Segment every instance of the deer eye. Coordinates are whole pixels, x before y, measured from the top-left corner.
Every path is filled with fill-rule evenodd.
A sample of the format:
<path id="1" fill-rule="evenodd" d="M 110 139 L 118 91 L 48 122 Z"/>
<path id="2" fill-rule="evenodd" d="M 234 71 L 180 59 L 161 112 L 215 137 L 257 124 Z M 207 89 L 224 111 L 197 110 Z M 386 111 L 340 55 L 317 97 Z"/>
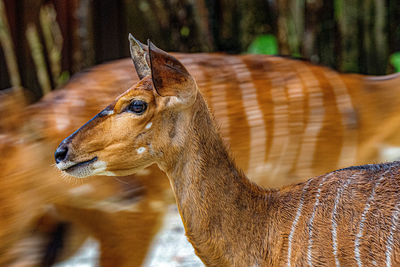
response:
<path id="1" fill-rule="evenodd" d="M 141 100 L 135 100 L 128 106 L 127 110 L 136 114 L 140 115 L 144 113 L 144 112 L 147 108 L 147 103 Z"/>

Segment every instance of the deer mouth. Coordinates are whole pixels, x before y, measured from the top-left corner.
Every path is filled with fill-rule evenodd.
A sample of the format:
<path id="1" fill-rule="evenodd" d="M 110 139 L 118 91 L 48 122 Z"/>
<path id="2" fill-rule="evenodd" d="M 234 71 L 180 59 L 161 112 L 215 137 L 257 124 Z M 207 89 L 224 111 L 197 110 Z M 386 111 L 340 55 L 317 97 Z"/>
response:
<path id="1" fill-rule="evenodd" d="M 81 178 L 91 175 L 95 168 L 93 165 L 98 160 L 97 156 L 89 160 L 76 163 L 71 162 L 62 167 L 56 166 L 61 170 L 71 175 L 76 177 Z"/>

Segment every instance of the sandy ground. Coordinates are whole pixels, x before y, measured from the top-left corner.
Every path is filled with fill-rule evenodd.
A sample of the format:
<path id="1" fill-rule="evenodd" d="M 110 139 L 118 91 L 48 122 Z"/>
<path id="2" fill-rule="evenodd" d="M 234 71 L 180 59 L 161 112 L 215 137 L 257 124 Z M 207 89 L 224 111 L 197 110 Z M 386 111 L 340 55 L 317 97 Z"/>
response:
<path id="1" fill-rule="evenodd" d="M 149 267 L 199 267 L 204 266 L 195 254 L 192 247 L 185 237 L 183 225 L 176 207 L 177 206 L 171 205 L 166 216 L 162 229 L 156 238 L 151 252 L 148 257 L 144 266 Z M 98 266 L 98 255 L 99 257 L 98 243 L 92 239 L 88 239 L 75 256 L 71 258 L 66 262 L 55 265 L 57 267 L 93 267 Z"/>

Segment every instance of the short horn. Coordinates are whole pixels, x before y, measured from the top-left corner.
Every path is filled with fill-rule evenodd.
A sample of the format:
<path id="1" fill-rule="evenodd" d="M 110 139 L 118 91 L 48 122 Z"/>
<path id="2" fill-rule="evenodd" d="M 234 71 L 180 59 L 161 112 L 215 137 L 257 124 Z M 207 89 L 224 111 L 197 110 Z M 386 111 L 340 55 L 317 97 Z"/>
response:
<path id="1" fill-rule="evenodd" d="M 148 63 L 146 57 L 148 57 L 147 52 L 147 46 L 143 44 L 134 38 L 132 34 L 129 34 L 130 49 L 131 57 L 135 66 L 136 71 L 140 79 L 144 78 L 146 76 L 151 74 L 151 71 Z"/>

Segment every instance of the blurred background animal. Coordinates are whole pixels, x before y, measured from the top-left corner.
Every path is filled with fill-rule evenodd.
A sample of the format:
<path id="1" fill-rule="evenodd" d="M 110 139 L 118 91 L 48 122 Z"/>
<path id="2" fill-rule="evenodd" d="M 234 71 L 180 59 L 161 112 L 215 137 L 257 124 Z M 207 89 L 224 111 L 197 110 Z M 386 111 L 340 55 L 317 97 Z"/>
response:
<path id="1" fill-rule="evenodd" d="M 153 166 L 135 177 L 120 177 L 116 180 L 102 179 L 82 184 L 60 177 L 53 167 L 53 152 L 60 141 L 138 80 L 129 58 L 100 65 L 77 74 L 65 85 L 71 75 L 99 63 L 128 56 L 129 50 L 127 39 L 128 31 L 140 38 L 150 37 L 169 51 L 183 51 L 191 54 L 175 54 L 195 77 L 216 117 L 225 141 L 229 143 L 239 164 L 253 180 L 263 185 L 276 187 L 348 165 L 396 159 L 399 155 L 398 76 L 370 76 L 354 74 L 343 75 L 329 69 L 304 61 L 278 57 L 254 55 L 236 56 L 225 54 L 192 54 L 197 52 L 223 51 L 231 53 L 255 53 L 280 54 L 306 58 L 314 63 L 323 64 L 345 72 L 372 74 L 390 73 L 398 69 L 400 34 L 397 1 L 366 1 L 362 8 L 354 1 L 298 1 L 239 0 L 233 4 L 229 1 L 158 1 L 120 0 L 110 1 L 92 0 L 55 1 L 29 0 L 0 0 L 0 88 L 11 88 L 0 96 L 1 182 L 1 238 L 0 259 L 34 264 L 64 259 L 77 250 L 87 236 L 92 236 L 101 241 L 101 263 L 105 266 L 141 265 L 153 239 L 160 227 L 169 203 L 173 203 L 166 178 Z"/>

